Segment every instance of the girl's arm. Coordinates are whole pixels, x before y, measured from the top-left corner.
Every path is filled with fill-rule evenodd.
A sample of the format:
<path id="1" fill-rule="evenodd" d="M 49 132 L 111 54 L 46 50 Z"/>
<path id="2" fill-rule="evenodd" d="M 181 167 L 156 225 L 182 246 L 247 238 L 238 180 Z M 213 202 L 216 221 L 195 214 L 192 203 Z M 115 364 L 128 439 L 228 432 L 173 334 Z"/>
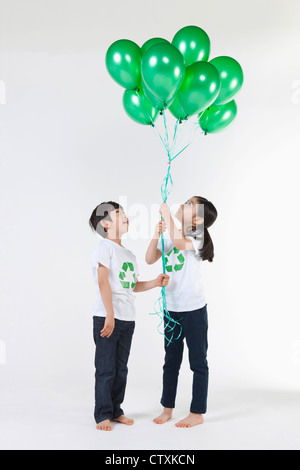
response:
<path id="1" fill-rule="evenodd" d="M 115 326 L 114 313 L 112 299 L 112 294 L 110 284 L 108 278 L 109 273 L 109 269 L 102 265 L 100 263 L 97 271 L 98 273 L 98 282 L 102 300 L 106 311 L 106 317 L 104 326 L 100 333 L 101 337 L 105 337 L 109 338 L 113 331 Z"/>
<path id="2" fill-rule="evenodd" d="M 171 215 L 169 207 L 166 203 L 163 203 L 159 211 L 168 229 L 170 236 L 175 247 L 179 250 L 193 250 L 194 248 L 193 244 L 191 240 L 184 237 L 181 231 L 178 230 Z"/>
<path id="3" fill-rule="evenodd" d="M 160 221 L 156 226 L 154 235 L 150 243 L 147 251 L 145 257 L 146 262 L 150 265 L 155 263 L 155 262 L 159 260 L 162 255 L 161 251 L 157 249 L 158 242 L 160 238 L 162 231 L 165 232 L 166 228 L 166 224 L 162 221 Z"/>
<path id="4" fill-rule="evenodd" d="M 166 274 L 160 274 L 157 278 L 149 281 L 139 281 L 137 282 L 135 288 L 132 290 L 135 292 L 143 292 L 151 289 L 157 287 L 167 286 L 169 281 L 169 276 Z"/>

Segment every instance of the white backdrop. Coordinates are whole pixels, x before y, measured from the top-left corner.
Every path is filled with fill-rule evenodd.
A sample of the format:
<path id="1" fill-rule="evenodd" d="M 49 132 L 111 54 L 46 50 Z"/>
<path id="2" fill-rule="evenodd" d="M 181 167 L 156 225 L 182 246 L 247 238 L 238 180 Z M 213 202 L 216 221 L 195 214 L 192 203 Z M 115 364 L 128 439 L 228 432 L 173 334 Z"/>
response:
<path id="1" fill-rule="evenodd" d="M 89 214 L 100 201 L 127 197 L 128 206 L 139 203 L 148 206 L 160 203 L 160 186 L 166 170 L 166 158 L 161 143 L 150 128 L 136 124 L 127 117 L 122 106 L 122 89 L 108 76 L 104 60 L 107 47 L 118 38 L 129 38 L 141 45 L 151 37 L 159 36 L 171 40 L 176 31 L 185 25 L 196 24 L 207 32 L 212 42 L 211 57 L 230 54 L 242 64 L 245 76 L 244 86 L 237 98 L 239 112 L 235 123 L 223 133 L 199 137 L 173 164 L 174 187 L 168 203 L 180 203 L 194 195 L 208 197 L 218 209 L 219 216 L 211 231 L 215 247 L 215 262 L 205 265 L 210 331 L 211 412 L 223 405 L 221 390 L 259 390 L 268 397 L 286 393 L 295 398 L 300 387 L 299 253 L 299 180 L 300 69 L 299 2 L 218 0 L 146 2 L 134 1 L 59 0 L 43 1 L 0 0 L 0 112 L 1 160 L 0 177 L 1 253 L 0 381 L 3 430 L 0 440 L 3 447 L 58 447 L 121 446 L 124 438 L 110 443 L 106 435 L 104 444 L 72 438 L 72 432 L 63 431 L 60 415 L 68 422 L 84 423 L 93 430 L 93 358 L 92 321 L 89 313 L 96 297 L 90 269 L 90 254 L 98 240 L 88 227 Z M 155 318 L 149 315 L 160 292 L 156 290 L 136 295 L 137 325 L 132 349 L 127 394 L 128 409 L 149 414 L 149 424 L 159 409 L 163 347 Z M 147 266 L 144 260 L 148 239 L 134 240 L 129 234 L 124 244 L 138 257 L 142 280 L 153 278 L 161 271 L 161 265 Z M 180 378 L 179 403 L 185 415 L 189 408 L 191 376 L 186 355 Z M 52 422 L 51 435 L 41 437 L 37 430 L 40 418 L 46 418 Z M 137 433 L 134 446 L 158 445 L 153 435 L 152 444 Z M 12 424 L 16 419 L 26 432 L 27 442 L 17 435 Z M 199 445 L 194 433 L 196 441 L 180 441 L 184 446 Z M 258 442 L 250 441 L 247 445 L 259 446 Z M 269 446 L 275 445 L 271 435 Z"/>

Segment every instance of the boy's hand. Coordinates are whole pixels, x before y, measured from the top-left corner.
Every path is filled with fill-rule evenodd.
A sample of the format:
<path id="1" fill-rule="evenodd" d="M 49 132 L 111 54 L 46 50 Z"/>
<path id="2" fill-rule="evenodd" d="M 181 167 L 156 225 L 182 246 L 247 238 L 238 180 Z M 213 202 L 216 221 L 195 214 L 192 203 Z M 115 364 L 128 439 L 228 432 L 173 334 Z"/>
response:
<path id="1" fill-rule="evenodd" d="M 167 286 L 169 282 L 170 276 L 166 274 L 161 274 L 157 277 L 156 282 L 157 280 L 157 287 L 161 287 L 165 286 L 165 287 Z"/>
<path id="2" fill-rule="evenodd" d="M 161 233 L 166 231 L 166 223 L 162 220 L 158 222 L 155 229 L 155 236 L 157 236 L 159 238 L 161 235 Z"/>
<path id="3" fill-rule="evenodd" d="M 171 216 L 171 214 L 170 209 L 167 203 L 163 203 L 160 208 L 159 211 L 160 214 L 164 220 L 164 221 L 168 220 Z"/>
<path id="4" fill-rule="evenodd" d="M 113 332 L 115 325 L 115 321 L 114 317 L 110 316 L 107 316 L 105 320 L 104 326 L 100 333 L 101 337 L 103 337 L 107 336 L 107 338 L 109 338 Z"/>

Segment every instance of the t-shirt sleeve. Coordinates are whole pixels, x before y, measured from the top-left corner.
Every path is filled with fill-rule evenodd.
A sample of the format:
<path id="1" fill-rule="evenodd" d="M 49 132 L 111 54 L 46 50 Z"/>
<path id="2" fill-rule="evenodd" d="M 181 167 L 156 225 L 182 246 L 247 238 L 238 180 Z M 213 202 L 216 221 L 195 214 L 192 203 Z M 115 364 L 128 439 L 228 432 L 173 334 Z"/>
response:
<path id="1" fill-rule="evenodd" d="M 97 269 L 99 264 L 99 263 L 109 269 L 110 268 L 111 254 L 110 248 L 108 244 L 104 242 L 100 242 L 102 243 L 99 243 L 95 250 L 93 254 L 92 259 L 93 264 L 97 266 Z"/>
<path id="2" fill-rule="evenodd" d="M 203 246 L 203 241 L 204 241 L 202 236 L 195 236 L 197 237 L 191 236 L 187 236 L 184 238 L 189 239 L 192 241 L 194 250 L 197 255 L 199 254 L 199 250 L 201 250 Z"/>

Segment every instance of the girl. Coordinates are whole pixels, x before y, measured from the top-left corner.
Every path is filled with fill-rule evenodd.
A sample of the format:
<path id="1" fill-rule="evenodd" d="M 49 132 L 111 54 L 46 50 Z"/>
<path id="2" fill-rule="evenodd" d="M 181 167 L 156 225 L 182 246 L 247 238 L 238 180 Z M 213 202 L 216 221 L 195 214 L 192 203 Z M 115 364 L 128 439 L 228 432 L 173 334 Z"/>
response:
<path id="1" fill-rule="evenodd" d="M 202 269 L 202 263 L 205 259 L 212 263 L 214 256 L 214 245 L 207 229 L 216 221 L 217 211 L 213 204 L 203 197 L 194 196 L 181 206 L 176 214 L 176 218 L 181 222 L 182 230 L 178 230 L 171 215 L 168 205 L 164 202 L 159 210 L 163 220 L 157 224 L 154 236 L 149 245 L 146 255 L 146 262 L 153 265 L 162 255 L 162 243 L 160 239 L 161 232 L 168 229 L 170 235 L 164 239 L 166 270 L 170 276 L 169 286 L 165 289 L 168 310 L 171 317 L 177 322 L 174 330 L 168 333 L 165 329 L 165 360 L 163 370 L 163 389 L 161 403 L 164 409 L 161 415 L 153 421 L 158 424 L 162 424 L 171 419 L 175 403 L 179 372 L 183 355 L 183 339 L 185 338 L 189 353 L 190 368 L 193 372 L 193 387 L 190 414 L 184 419 L 176 424 L 177 427 L 191 427 L 203 423 L 207 407 L 208 376 L 207 351 L 208 346 L 207 337 L 208 326 L 207 311 L 207 305 L 204 292 Z M 171 342 L 167 341 L 172 333 L 176 339 Z"/>

